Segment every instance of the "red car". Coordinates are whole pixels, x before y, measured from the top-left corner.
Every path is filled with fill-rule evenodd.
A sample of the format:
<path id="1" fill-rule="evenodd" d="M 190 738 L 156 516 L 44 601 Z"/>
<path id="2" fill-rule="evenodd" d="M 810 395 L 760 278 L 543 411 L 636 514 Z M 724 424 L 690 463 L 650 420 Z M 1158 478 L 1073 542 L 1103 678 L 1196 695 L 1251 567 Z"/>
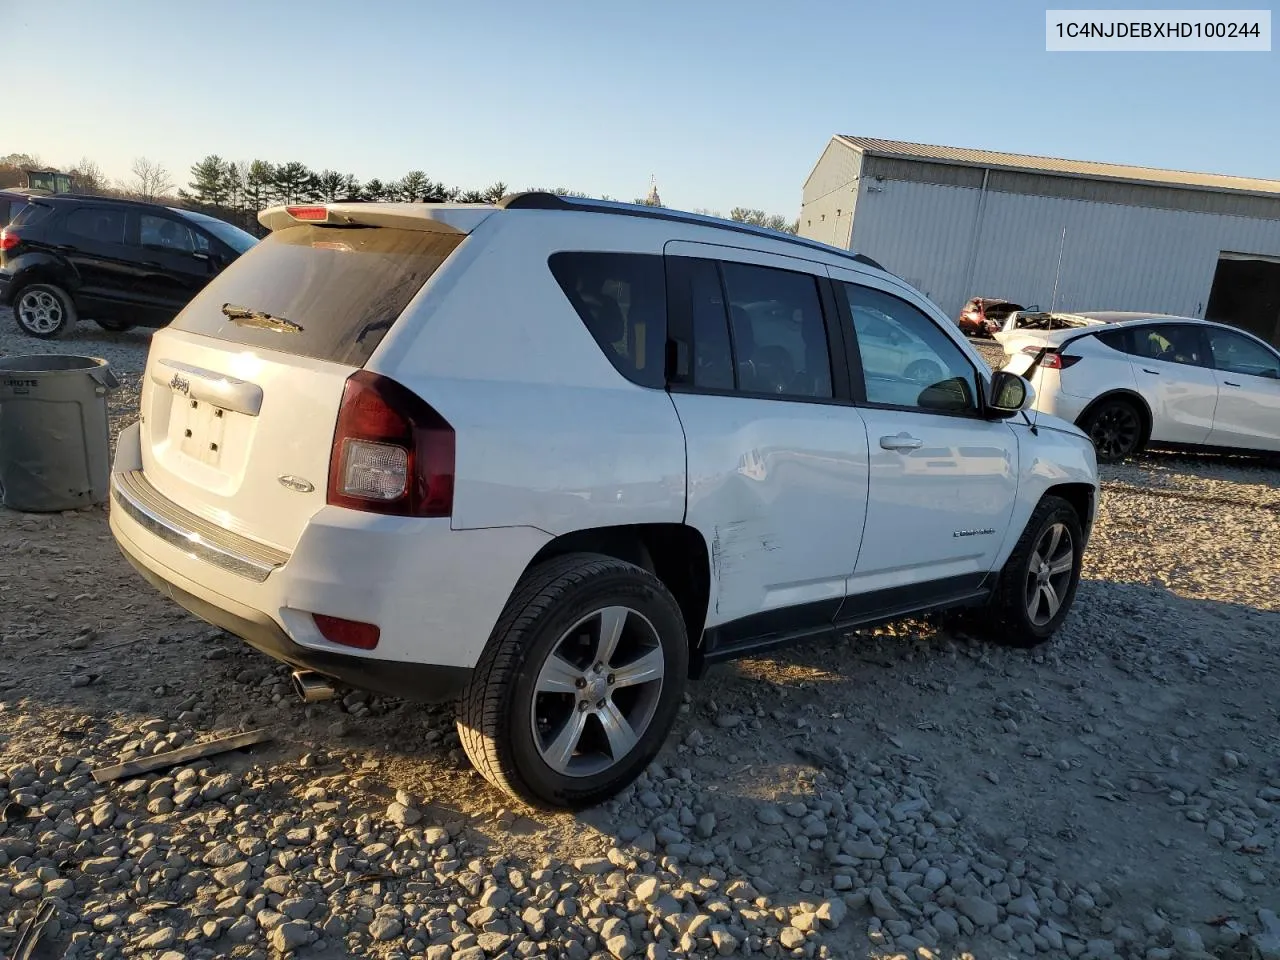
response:
<path id="1" fill-rule="evenodd" d="M 958 319 L 958 325 L 962 332 L 968 336 L 990 337 L 1002 328 L 1005 322 L 1011 314 L 1026 309 L 1024 306 L 1001 298 L 990 298 L 976 297 L 969 300 L 963 308 Z"/>

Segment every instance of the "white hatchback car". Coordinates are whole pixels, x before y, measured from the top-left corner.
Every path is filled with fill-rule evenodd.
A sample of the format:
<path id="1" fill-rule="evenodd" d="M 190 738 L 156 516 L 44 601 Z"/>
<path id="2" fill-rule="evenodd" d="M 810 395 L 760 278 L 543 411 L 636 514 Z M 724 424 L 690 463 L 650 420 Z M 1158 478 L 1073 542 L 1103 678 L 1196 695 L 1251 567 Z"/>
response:
<path id="1" fill-rule="evenodd" d="M 149 581 L 191 611 L 294 667 L 300 692 L 319 699 L 340 682 L 416 699 L 457 700 L 461 741 L 479 772 L 532 805 L 579 807 L 603 800 L 628 784 L 662 747 L 688 681 L 711 664 L 817 634 L 950 607 L 982 607 L 998 640 L 1023 645 L 1045 641 L 1064 620 L 1075 593 L 1098 493 L 1094 448 L 1078 428 L 1043 417 L 1030 425 L 1026 380 L 989 371 L 948 319 L 930 302 L 866 258 L 766 230 L 659 209 L 521 193 L 492 206 L 361 204 L 273 208 L 260 216 L 273 233 L 212 282 L 151 344 L 139 421 L 120 435 L 110 525 L 124 553 Z M 867 307 L 905 329 L 901 349 L 934 365 L 932 379 L 884 357 L 866 370 L 853 317 Z"/>
<path id="2" fill-rule="evenodd" d="M 1009 358 L 1003 369 L 1029 378 L 1036 389 L 1035 409 L 1078 424 L 1092 437 L 1101 461 L 1118 461 L 1148 446 L 1256 454 L 1280 453 L 1280 352 L 1255 336 L 1236 328 L 1192 318 L 1131 313 L 1103 312 L 1082 315 L 1090 324 L 1051 331 L 1019 330 L 996 335 Z"/>

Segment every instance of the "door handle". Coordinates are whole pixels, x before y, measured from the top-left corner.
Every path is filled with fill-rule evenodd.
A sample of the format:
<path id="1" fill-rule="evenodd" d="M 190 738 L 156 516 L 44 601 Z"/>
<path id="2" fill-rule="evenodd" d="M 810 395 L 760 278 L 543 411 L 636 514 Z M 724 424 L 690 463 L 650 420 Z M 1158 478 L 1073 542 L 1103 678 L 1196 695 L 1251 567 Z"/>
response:
<path id="1" fill-rule="evenodd" d="M 1223 380 L 1223 385 L 1234 387 L 1240 387 L 1240 384 L 1235 382 Z"/>
<path id="2" fill-rule="evenodd" d="M 1145 368 L 1142 368 L 1143 372 L 1148 374 L 1155 375 L 1159 375 L 1159 371 L 1143 367 Z"/>
<path id="3" fill-rule="evenodd" d="M 918 449 L 923 446 L 923 441 L 904 433 L 890 436 L 882 436 L 878 442 L 883 449 L 890 450 L 905 451 Z"/>

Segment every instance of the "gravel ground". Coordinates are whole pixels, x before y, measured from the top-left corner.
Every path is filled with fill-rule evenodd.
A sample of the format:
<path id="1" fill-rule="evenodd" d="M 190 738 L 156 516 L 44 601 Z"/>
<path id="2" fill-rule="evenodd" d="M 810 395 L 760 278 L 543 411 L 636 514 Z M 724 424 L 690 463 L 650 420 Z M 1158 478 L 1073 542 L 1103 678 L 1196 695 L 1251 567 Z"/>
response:
<path id="1" fill-rule="evenodd" d="M 616 801 L 574 817 L 516 810 L 468 768 L 446 710 L 351 694 L 333 703 L 304 707 L 288 691 L 286 670 L 158 597 L 116 554 L 101 508 L 44 517 L 0 511 L 0 791 L 0 954 L 43 902 L 54 908 L 40 956 L 197 958 L 278 956 L 411 958 L 744 956 L 1002 958 L 1008 956 L 1111 958 L 1280 957 L 1280 739 L 1277 735 L 1280 619 L 1280 472 L 1205 458 L 1149 457 L 1106 472 L 1103 504 L 1074 611 L 1054 643 L 1033 653 L 1006 650 L 914 620 L 719 668 L 691 690 L 669 745 L 644 777 Z M 23 339 L 0 314 L 0 355 L 47 349 L 108 357 L 126 385 L 111 399 L 116 426 L 132 420 L 147 335 L 112 336 L 85 325 L 48 347 Z M 108 784 L 94 784 L 88 770 L 212 736 L 262 727 L 274 734 L 270 744 Z"/>

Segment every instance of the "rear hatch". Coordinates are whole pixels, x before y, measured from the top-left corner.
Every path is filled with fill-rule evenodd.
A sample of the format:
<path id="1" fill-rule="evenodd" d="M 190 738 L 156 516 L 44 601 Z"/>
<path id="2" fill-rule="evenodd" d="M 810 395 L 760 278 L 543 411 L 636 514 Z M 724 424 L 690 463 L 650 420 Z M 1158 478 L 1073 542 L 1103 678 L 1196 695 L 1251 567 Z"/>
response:
<path id="1" fill-rule="evenodd" d="M 1079 325 L 1068 328 L 1062 328 L 1049 331 L 1029 329 L 997 332 L 994 337 L 1001 345 L 1006 355 L 1006 362 L 1003 369 L 1016 374 L 1025 376 L 1040 352 L 1046 348 L 1057 349 L 1063 342 L 1074 338 L 1079 332 Z"/>
<path id="2" fill-rule="evenodd" d="M 326 503 L 326 486 L 335 427 L 347 379 L 366 363 L 413 297 L 460 244 L 479 219 L 458 226 L 430 216 L 421 206 L 402 217 L 388 205 L 372 205 L 346 217 L 334 214 L 343 206 L 266 211 L 261 220 L 276 229 L 214 280 L 152 341 L 142 392 L 142 460 L 145 479 L 163 496 L 223 528 L 291 552 L 309 519 Z"/>

